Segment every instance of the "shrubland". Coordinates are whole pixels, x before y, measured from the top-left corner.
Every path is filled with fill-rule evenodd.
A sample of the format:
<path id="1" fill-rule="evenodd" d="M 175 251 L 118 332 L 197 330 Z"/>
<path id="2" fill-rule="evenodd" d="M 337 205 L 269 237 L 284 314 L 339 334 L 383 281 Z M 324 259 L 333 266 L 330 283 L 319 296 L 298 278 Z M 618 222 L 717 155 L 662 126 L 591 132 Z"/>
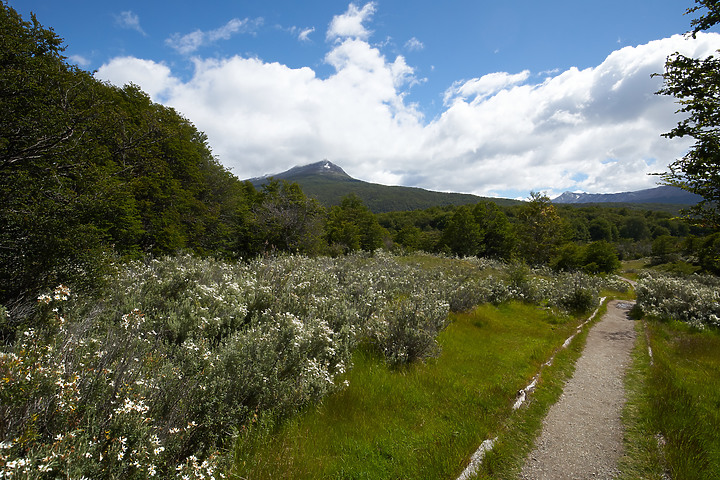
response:
<path id="1" fill-rule="evenodd" d="M 38 296 L 36 313 L 17 321 L 3 309 L 3 327 L 13 326 L 13 336 L 2 349 L 1 464 L 4 472 L 33 476 L 51 472 L 80 476 L 140 478 L 184 474 L 211 479 L 224 465 L 229 442 L 260 416 L 286 417 L 344 387 L 345 374 L 352 366 L 353 353 L 360 347 L 377 352 L 392 369 L 438 355 L 437 335 L 447 326 L 449 309 L 465 310 L 484 302 L 499 304 L 514 299 L 559 310 L 582 311 L 596 306 L 599 288 L 619 288 L 616 280 L 579 274 L 569 275 L 479 259 L 434 259 L 435 268 L 427 268 L 427 256 L 400 258 L 378 251 L 375 255 L 357 254 L 335 258 L 296 256 L 261 257 L 245 262 L 230 262 L 184 255 L 117 263 L 100 296 L 77 296 L 67 285 Z"/>

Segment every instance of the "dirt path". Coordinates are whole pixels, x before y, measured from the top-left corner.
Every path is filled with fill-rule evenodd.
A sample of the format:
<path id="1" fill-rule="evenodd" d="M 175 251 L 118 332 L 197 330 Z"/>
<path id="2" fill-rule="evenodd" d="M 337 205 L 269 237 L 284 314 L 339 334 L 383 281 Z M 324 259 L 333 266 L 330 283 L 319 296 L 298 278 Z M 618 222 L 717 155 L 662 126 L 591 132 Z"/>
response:
<path id="1" fill-rule="evenodd" d="M 589 332 L 585 349 L 577 363 L 573 378 L 569 380 L 559 401 L 553 405 L 544 421 L 543 430 L 523 468 L 520 478 L 536 480 L 591 479 L 613 479 L 617 474 L 617 462 L 622 454 L 623 429 L 620 416 L 625 400 L 623 377 L 630 360 L 630 354 L 635 338 L 634 324 L 626 317 L 633 302 L 623 301 L 611 301 L 603 318 Z"/>

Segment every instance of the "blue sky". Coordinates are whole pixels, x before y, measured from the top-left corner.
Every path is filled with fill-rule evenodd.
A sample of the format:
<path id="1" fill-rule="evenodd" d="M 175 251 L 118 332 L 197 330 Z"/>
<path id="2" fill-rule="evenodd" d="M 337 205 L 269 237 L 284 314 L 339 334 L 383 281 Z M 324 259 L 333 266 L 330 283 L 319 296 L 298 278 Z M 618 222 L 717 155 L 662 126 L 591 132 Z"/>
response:
<path id="1" fill-rule="evenodd" d="M 689 143 L 659 137 L 677 122 L 673 100 L 653 95 L 661 83 L 650 74 L 661 71 L 665 57 L 676 51 L 700 57 L 720 48 L 720 36 L 712 33 L 691 41 L 681 36 L 689 27 L 690 18 L 682 14 L 693 2 L 680 0 L 568 1 L 385 1 L 352 3 L 339 1 L 149 1 L 12 0 L 8 3 L 26 18 L 34 11 L 42 24 L 53 28 L 67 42 L 66 56 L 101 79 L 120 85 L 131 81 L 141 86 L 156 101 L 174 107 L 208 135 L 214 154 L 241 179 L 281 171 L 294 166 L 328 158 L 357 178 L 375 182 L 507 197 L 526 197 L 531 190 L 557 195 L 563 191 L 613 192 L 652 187 L 657 179 L 647 174 L 661 170 L 686 150 Z"/>

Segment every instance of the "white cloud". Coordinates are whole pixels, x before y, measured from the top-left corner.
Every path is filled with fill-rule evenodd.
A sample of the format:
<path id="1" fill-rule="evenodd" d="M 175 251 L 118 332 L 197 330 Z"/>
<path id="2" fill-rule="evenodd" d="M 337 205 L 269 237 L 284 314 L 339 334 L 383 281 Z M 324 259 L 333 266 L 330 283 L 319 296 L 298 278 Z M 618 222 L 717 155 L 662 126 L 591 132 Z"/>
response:
<path id="1" fill-rule="evenodd" d="M 464 101 L 469 97 L 475 97 L 473 103 L 478 103 L 487 97 L 495 94 L 506 88 L 514 86 L 527 80 L 530 75 L 529 71 L 526 70 L 517 74 L 510 74 L 503 72 L 498 72 L 489 74 L 467 81 L 459 81 L 454 83 L 452 87 L 445 92 L 444 97 L 444 104 L 449 105 L 457 101 Z"/>
<path id="2" fill-rule="evenodd" d="M 86 67 L 90 64 L 90 60 L 84 56 L 75 54 L 76 55 L 70 55 L 68 58 L 71 62 L 81 67 Z"/>
<path id="3" fill-rule="evenodd" d="M 169 93 L 180 86 L 180 81 L 173 77 L 170 69 L 166 65 L 148 60 L 139 59 L 134 57 L 117 57 L 99 68 L 96 73 L 97 78 L 110 81 L 114 84 L 120 86 L 133 83 L 139 86 L 156 102 L 163 103 Z"/>
<path id="4" fill-rule="evenodd" d="M 176 33 L 170 36 L 164 43 L 182 54 L 189 54 L 194 52 L 203 46 L 214 43 L 220 40 L 229 40 L 234 34 L 241 33 L 252 33 L 263 24 L 263 18 L 251 19 L 246 18 L 242 19 L 234 18 L 224 25 L 216 29 L 208 31 L 197 30 L 187 34 L 183 35 Z"/>
<path id="5" fill-rule="evenodd" d="M 424 49 L 424 45 L 421 41 L 414 37 L 413 37 L 405 43 L 405 47 L 407 50 L 414 51 L 418 51 Z"/>
<path id="6" fill-rule="evenodd" d="M 524 197 L 532 190 L 558 194 L 565 190 L 611 192 L 650 188 L 657 179 L 646 174 L 661 171 L 688 148 L 689 142 L 660 137 L 678 122 L 672 98 L 655 95 L 662 79 L 650 75 L 662 71 L 666 57 L 676 51 L 699 58 L 720 48 L 720 34 L 699 34 L 696 40 L 676 36 L 614 51 L 598 66 L 581 70 L 573 68 L 561 72 L 513 73 L 498 72 L 456 83 L 445 92 L 448 100 L 443 114 L 426 122 L 416 107 L 405 100 L 415 73 L 402 56 L 390 60 L 368 41 L 364 24 L 374 11 L 374 3 L 361 8 L 351 5 L 342 23 L 331 23 L 327 36 L 334 41 L 324 60 L 335 69 L 329 77 L 320 79 L 310 67 L 298 68 L 236 56 L 222 59 L 195 59 L 194 77 L 181 83 L 165 65 L 138 59 L 115 59 L 98 71 L 98 77 L 122 84 L 131 80 L 193 121 L 207 135 L 215 153 L 241 179 L 275 172 L 326 158 L 339 164 L 351 175 L 364 180 L 402 184 L 446 191 L 470 192 L 485 195 Z"/>
<path id="7" fill-rule="evenodd" d="M 135 30 L 145 36 L 146 34 L 141 27 L 138 15 L 133 13 L 132 11 L 124 11 L 116 16 L 116 21 L 118 25 L 124 28 Z"/>
<path id="8" fill-rule="evenodd" d="M 309 36 L 309 35 L 315 31 L 315 27 L 311 27 L 302 30 L 299 32 L 298 37 L 299 40 L 305 42 L 310 41 Z"/>
<path id="9" fill-rule="evenodd" d="M 335 16 L 330 23 L 327 33 L 327 40 L 341 40 L 347 38 L 354 38 L 362 40 L 367 40 L 372 32 L 366 28 L 364 23 L 371 18 L 375 11 L 376 7 L 375 1 L 365 4 L 361 9 L 353 3 L 349 5 L 347 12 L 341 15 Z"/>

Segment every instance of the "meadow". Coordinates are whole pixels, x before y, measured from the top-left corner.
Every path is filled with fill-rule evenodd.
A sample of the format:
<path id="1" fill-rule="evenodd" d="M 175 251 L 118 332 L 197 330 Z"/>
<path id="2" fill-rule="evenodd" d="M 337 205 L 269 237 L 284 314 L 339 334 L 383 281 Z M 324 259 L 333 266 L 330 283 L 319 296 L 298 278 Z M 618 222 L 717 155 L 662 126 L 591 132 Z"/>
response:
<path id="1" fill-rule="evenodd" d="M 548 408 L 556 401 L 582 350 L 589 324 L 563 349 L 563 344 L 599 305 L 600 296 L 631 298 L 634 294 L 619 277 L 561 273 L 493 260 L 417 254 L 399 256 L 380 251 L 332 258 L 285 255 L 235 262 L 183 255 L 115 263 L 100 295 L 77 295 L 69 285 L 38 295 L 36 314 L 16 319 L 0 308 L 3 331 L 14 329 L 14 338 L 6 338 L 0 356 L 0 470 L 4 478 L 295 478 L 457 478 L 481 441 L 499 438 L 477 473 L 478 478 L 514 478 L 540 427 Z M 623 461 L 624 478 L 717 478 L 720 443 L 717 412 L 720 396 L 717 277 L 695 275 L 683 278 L 642 270 L 636 287 L 639 340 L 627 382 L 630 401 L 625 413 L 628 452 Z M 513 410 L 517 393 L 541 370 L 542 377 L 526 406 Z"/>
<path id="2" fill-rule="evenodd" d="M 720 402 L 720 333 L 717 328 L 720 309 L 717 277 L 698 275 L 679 277 L 646 272 L 640 275 L 637 291 L 638 305 L 636 316 L 644 319 L 636 325 L 639 333 L 632 366 L 625 382 L 630 396 L 625 412 L 628 452 L 623 463 L 624 478 L 701 480 L 720 478 L 720 418 L 718 414 Z"/>
<path id="3" fill-rule="evenodd" d="M 527 379 L 533 368 L 563 337 L 567 312 L 582 312 L 595 308 L 601 288 L 623 288 L 617 279 L 558 273 L 481 259 L 457 259 L 420 255 L 405 258 L 378 252 L 338 257 L 277 256 L 233 263 L 184 255 L 116 264 L 101 295 L 87 298 L 76 296 L 68 285 L 39 296 L 37 314 L 23 319 L 12 318 L 2 309 L 3 327 L 14 326 L 15 338 L 7 339 L 2 352 L 0 401 L 3 437 L 0 454 L 3 475 L 18 478 L 50 478 L 59 473 L 75 478 L 157 477 L 219 478 L 236 467 L 234 457 L 240 455 L 262 430 L 254 425 L 288 425 L 305 411 L 354 393 L 368 365 L 390 378 L 413 378 L 415 369 L 454 368 L 440 363 L 442 352 L 453 353 L 452 340 L 438 335 L 470 326 L 448 313 L 470 311 L 477 305 L 494 305 L 498 308 L 536 308 L 534 325 L 504 321 L 506 338 L 522 339 L 517 332 L 536 330 L 539 337 L 506 359 L 512 367 L 487 368 L 482 358 L 460 364 L 493 374 L 473 388 L 486 389 L 488 417 L 507 409 L 517 386 Z M 482 352 L 492 343 L 483 327 L 472 347 Z M 466 450 L 484 430 L 469 429 L 461 437 Z M 449 462 L 461 463 L 467 452 Z M 475 328 L 490 321 L 474 320 Z M 407 390 L 425 390 L 418 384 Z"/>

